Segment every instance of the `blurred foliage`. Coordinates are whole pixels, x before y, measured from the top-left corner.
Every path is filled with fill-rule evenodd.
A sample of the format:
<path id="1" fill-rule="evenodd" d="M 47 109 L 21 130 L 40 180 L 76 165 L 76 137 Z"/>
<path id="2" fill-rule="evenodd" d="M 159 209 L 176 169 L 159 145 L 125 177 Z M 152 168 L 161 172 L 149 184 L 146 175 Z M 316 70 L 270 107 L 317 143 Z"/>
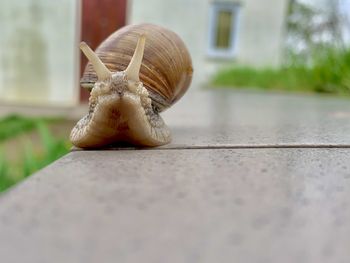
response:
<path id="1" fill-rule="evenodd" d="M 350 48 L 346 46 L 342 38 L 341 29 L 343 16 L 339 13 L 339 1 L 335 0 L 329 1 L 329 5 L 326 9 L 318 10 L 296 0 L 291 0 L 290 2 L 287 19 L 286 49 L 284 63 L 280 68 L 275 69 L 267 68 L 259 69 L 237 65 L 233 65 L 231 68 L 220 71 L 213 79 L 213 84 L 217 86 L 223 86 L 251 88 L 257 88 L 267 90 L 272 90 L 327 93 L 337 95 L 350 95 Z"/>
<path id="2" fill-rule="evenodd" d="M 40 154 L 35 154 L 33 146 L 29 140 L 25 146 L 23 162 L 23 171 L 22 175 L 25 177 L 44 167 L 68 153 L 70 147 L 69 143 L 61 139 L 56 139 L 49 131 L 46 125 L 42 123 L 38 123 L 37 127 L 39 135 L 40 135 L 41 141 L 43 148 L 43 152 Z"/>
<path id="3" fill-rule="evenodd" d="M 9 176 L 9 170 L 8 163 L 6 162 L 4 154 L 0 152 L 0 192 L 6 189 L 15 183 L 13 178 Z"/>
<path id="4" fill-rule="evenodd" d="M 2 119 L 0 119 L 0 142 L 20 134 L 21 133 L 29 131 L 35 128 L 38 122 L 44 122 L 49 123 L 54 122 L 60 120 L 56 118 L 48 118 L 26 117 L 13 114 L 6 117 Z"/>
<path id="5" fill-rule="evenodd" d="M 52 119 L 45 121 L 41 119 L 30 119 L 17 116 L 17 117 L 11 116 L 0 121 L 2 134 L 7 134 L 0 139 L 12 137 L 26 131 L 28 131 L 29 127 L 34 129 L 38 132 L 40 139 L 40 151 L 38 151 L 38 146 L 34 147 L 33 143 L 29 140 L 25 140 L 24 150 L 20 161 L 13 163 L 7 160 L 3 149 L 0 149 L 0 191 L 4 190 L 26 177 L 51 163 L 66 154 L 69 150 L 71 146 L 70 143 L 62 139 L 56 138 L 52 135 L 47 127 L 47 123 L 51 123 Z M 11 135 L 2 131 L 7 128 L 4 123 L 9 123 L 9 127 L 14 133 Z"/>
<path id="6" fill-rule="evenodd" d="M 250 88 L 258 88 L 266 90 L 273 90 L 305 92 L 314 92 L 350 96 L 350 49 L 346 50 L 325 49 L 320 52 L 314 52 L 313 64 L 310 66 L 303 64 L 295 64 L 277 69 L 256 69 L 248 67 L 235 67 L 219 72 L 215 77 L 213 81 L 215 86 L 230 86 Z"/>
<path id="7" fill-rule="evenodd" d="M 323 48 L 344 48 L 344 41 L 342 32 L 342 28 L 345 24 L 346 19 L 340 11 L 340 0 L 330 0 L 324 1 L 323 8 L 319 8 L 304 3 L 297 0 L 290 0 L 286 21 L 286 52 L 285 63 L 293 63 L 297 60 L 303 63 L 308 63 L 312 62 L 313 54 L 314 50 L 319 50 Z"/>

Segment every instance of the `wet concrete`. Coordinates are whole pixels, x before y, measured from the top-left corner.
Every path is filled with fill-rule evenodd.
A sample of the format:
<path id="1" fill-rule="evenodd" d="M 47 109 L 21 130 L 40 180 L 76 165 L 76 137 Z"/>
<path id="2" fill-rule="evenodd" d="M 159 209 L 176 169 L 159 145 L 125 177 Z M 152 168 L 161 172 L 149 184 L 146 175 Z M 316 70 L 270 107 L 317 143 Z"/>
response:
<path id="1" fill-rule="evenodd" d="M 136 150 L 131 149 L 100 151 L 74 151 L 7 192 L 0 199 L 0 259 L 6 262 L 210 262 L 348 262 L 350 255 L 350 156 L 348 128 L 350 107 L 348 100 L 278 95 L 264 95 L 249 93 L 204 92 L 190 95 L 164 115 L 164 119 L 173 128 L 174 142 L 161 148 Z"/>
<path id="2" fill-rule="evenodd" d="M 167 112 L 163 113 L 163 118 L 173 131 L 173 143 L 164 148 L 200 147 L 213 146 L 221 147 L 230 146 L 270 146 L 274 145 L 291 146 L 302 145 L 313 146 L 317 145 L 322 146 L 350 146 L 350 101 L 346 99 L 323 97 L 274 94 L 262 94 L 251 92 L 232 92 L 232 90 L 212 90 L 198 93 L 190 93 L 177 103 Z"/>

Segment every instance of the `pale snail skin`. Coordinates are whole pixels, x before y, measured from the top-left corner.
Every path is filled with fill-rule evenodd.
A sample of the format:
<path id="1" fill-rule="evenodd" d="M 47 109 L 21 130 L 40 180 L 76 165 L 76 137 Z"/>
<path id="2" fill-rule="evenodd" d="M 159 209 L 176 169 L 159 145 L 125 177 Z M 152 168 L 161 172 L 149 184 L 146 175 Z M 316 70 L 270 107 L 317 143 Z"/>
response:
<path id="1" fill-rule="evenodd" d="M 111 72 L 106 66 L 99 57 L 85 43 L 81 43 L 80 48 L 88 59 L 96 74 L 97 78 L 91 91 L 89 101 L 89 113 L 78 122 L 71 132 L 70 139 L 73 145 L 82 148 L 95 148 L 102 147 L 120 142 L 126 142 L 140 146 L 158 146 L 166 144 L 171 141 L 171 134 L 169 129 L 160 116 L 159 112 L 170 106 L 182 96 L 189 86 L 193 71 L 190 57 L 185 57 L 186 64 L 184 76 L 179 76 L 173 86 L 175 91 L 171 94 L 171 89 L 161 92 L 161 88 L 168 83 L 164 81 L 159 85 L 152 85 L 152 80 L 145 74 L 140 74 L 141 65 L 144 72 L 150 69 L 154 70 L 153 66 L 143 62 L 143 59 L 148 58 L 147 62 L 150 63 L 152 56 L 144 56 L 145 44 L 150 36 L 147 28 L 154 30 L 165 30 L 160 34 L 167 37 L 172 34 L 166 34 L 166 30 L 154 25 L 145 24 L 136 26 L 138 37 L 136 48 L 129 64 L 125 69 L 121 71 Z M 185 55 L 189 56 L 186 50 L 182 52 L 183 46 L 181 52 L 181 56 Z M 158 74 L 162 69 L 155 68 L 154 74 Z M 166 57 L 167 55 L 162 53 L 158 56 Z M 170 70 L 164 74 L 169 74 L 174 73 Z M 164 77 L 170 83 L 172 79 Z M 142 78 L 147 85 L 143 85 Z M 160 61 L 155 60 L 155 65 Z M 169 63 L 172 63 L 172 57 Z M 170 39 L 171 43 L 175 42 Z M 176 65 L 170 68 L 175 68 Z"/>

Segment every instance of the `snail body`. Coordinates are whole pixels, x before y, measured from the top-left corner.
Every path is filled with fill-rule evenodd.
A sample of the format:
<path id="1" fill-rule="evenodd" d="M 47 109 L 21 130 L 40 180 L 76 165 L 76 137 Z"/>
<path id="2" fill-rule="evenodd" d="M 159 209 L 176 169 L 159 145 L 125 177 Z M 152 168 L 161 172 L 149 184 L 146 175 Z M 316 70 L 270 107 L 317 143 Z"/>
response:
<path id="1" fill-rule="evenodd" d="M 73 129 L 70 136 L 71 142 L 76 146 L 82 148 L 96 148 L 120 142 L 127 142 L 142 146 L 157 146 L 169 143 L 171 139 L 170 131 L 159 114 L 180 99 L 189 87 L 193 73 L 191 58 L 186 47 L 178 35 L 171 31 L 162 27 L 149 24 L 127 26 L 117 31 L 110 36 L 93 52 L 85 43 L 81 43 L 80 48 L 89 60 L 81 81 L 81 85 L 86 88 L 91 89 L 89 101 L 89 113 L 79 121 Z"/>

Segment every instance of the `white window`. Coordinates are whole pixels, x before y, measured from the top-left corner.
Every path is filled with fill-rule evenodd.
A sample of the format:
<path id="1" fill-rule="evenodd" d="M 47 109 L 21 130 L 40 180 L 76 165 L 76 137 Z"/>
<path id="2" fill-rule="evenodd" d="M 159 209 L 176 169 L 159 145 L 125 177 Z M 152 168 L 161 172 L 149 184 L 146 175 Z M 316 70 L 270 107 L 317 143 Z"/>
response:
<path id="1" fill-rule="evenodd" d="M 237 38 L 238 22 L 238 18 L 240 7 L 239 3 L 230 3 L 214 2 L 211 6 L 210 12 L 209 27 L 209 39 L 208 56 L 216 58 L 233 58 L 235 55 Z"/>

